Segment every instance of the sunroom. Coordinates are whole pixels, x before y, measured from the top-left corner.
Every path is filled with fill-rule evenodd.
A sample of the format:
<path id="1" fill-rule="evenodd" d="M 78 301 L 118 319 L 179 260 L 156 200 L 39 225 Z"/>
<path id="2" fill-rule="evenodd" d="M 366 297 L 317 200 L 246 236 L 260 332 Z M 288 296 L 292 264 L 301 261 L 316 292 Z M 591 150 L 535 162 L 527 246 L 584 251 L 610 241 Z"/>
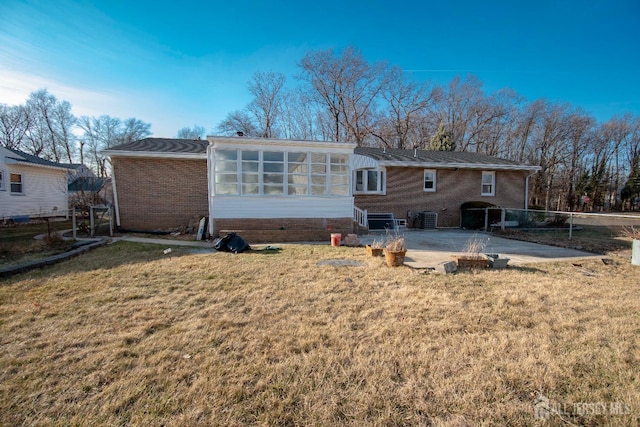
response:
<path id="1" fill-rule="evenodd" d="M 331 231 L 352 232 L 353 200 L 351 186 L 352 180 L 350 165 L 354 144 L 330 142 L 278 140 L 241 137 L 209 137 L 208 156 L 210 233 L 217 234 L 227 231 L 240 231 L 253 236 L 270 231 L 282 231 L 278 237 L 295 236 L 297 231 L 318 232 L 318 239 L 326 237 Z"/>

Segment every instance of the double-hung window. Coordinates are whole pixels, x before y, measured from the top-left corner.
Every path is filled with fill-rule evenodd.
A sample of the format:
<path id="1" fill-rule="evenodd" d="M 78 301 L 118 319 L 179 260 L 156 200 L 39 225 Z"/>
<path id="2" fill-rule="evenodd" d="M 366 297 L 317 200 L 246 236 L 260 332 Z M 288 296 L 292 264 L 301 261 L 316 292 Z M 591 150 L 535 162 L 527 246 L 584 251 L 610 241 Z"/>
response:
<path id="1" fill-rule="evenodd" d="M 495 171 L 483 171 L 482 173 L 481 196 L 495 196 Z"/>
<path id="2" fill-rule="evenodd" d="M 424 170 L 424 185 L 423 190 L 426 192 L 435 192 L 436 190 L 436 170 L 432 169 L 427 169 L 429 170 Z"/>
<path id="3" fill-rule="evenodd" d="M 384 194 L 385 189 L 384 172 L 383 170 L 375 169 L 361 169 L 355 171 L 354 184 L 354 193 L 359 194 Z"/>
<path id="4" fill-rule="evenodd" d="M 23 194 L 24 192 L 23 183 L 23 179 L 22 174 L 10 174 L 10 192 L 13 194 Z"/>

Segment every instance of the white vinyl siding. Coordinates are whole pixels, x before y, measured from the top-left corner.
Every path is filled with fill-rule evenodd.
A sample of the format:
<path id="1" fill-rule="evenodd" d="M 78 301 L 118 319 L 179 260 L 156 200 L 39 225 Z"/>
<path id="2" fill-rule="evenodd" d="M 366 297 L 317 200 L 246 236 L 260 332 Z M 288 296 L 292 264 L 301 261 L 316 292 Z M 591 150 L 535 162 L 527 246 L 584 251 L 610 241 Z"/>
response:
<path id="1" fill-rule="evenodd" d="M 213 197 L 210 213 L 213 219 L 220 218 L 258 218 L 262 219 L 283 218 L 344 218 L 353 216 L 353 197 L 329 197 L 325 196 L 317 197 L 312 196 L 300 197 L 279 197 L 245 196 L 243 197 Z"/>
<path id="2" fill-rule="evenodd" d="M 482 177 L 481 196 L 495 196 L 495 171 L 482 171 Z"/>
<path id="3" fill-rule="evenodd" d="M 15 216 L 29 215 L 35 217 L 44 215 L 65 216 L 67 212 L 67 172 L 56 169 L 17 165 L 7 165 L 3 171 L 4 191 L 0 191 L 0 219 Z M 14 183 L 10 181 L 12 175 Z"/>

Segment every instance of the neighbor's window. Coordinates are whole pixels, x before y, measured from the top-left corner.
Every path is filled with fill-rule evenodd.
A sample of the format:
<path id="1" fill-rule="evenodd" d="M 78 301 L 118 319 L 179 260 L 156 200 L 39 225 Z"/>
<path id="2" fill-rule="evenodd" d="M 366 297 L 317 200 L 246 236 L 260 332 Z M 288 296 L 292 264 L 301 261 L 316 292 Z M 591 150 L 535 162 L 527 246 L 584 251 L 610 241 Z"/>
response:
<path id="1" fill-rule="evenodd" d="M 425 170 L 424 173 L 424 186 L 423 188 L 425 192 L 435 192 L 436 190 L 436 170 Z"/>
<path id="2" fill-rule="evenodd" d="M 481 195 L 486 196 L 495 196 L 495 171 L 482 171 L 482 184 Z"/>
<path id="3" fill-rule="evenodd" d="M 3 172 L 4 171 L 0 170 L 0 191 L 3 190 L 4 190 L 3 177 L 4 177 Z"/>
<path id="4" fill-rule="evenodd" d="M 380 194 L 384 193 L 384 171 L 375 169 L 364 169 L 355 171 L 354 193 L 365 194 Z"/>
<path id="5" fill-rule="evenodd" d="M 24 193 L 23 192 L 23 187 L 22 174 L 10 174 L 10 189 L 11 193 L 20 194 Z"/>

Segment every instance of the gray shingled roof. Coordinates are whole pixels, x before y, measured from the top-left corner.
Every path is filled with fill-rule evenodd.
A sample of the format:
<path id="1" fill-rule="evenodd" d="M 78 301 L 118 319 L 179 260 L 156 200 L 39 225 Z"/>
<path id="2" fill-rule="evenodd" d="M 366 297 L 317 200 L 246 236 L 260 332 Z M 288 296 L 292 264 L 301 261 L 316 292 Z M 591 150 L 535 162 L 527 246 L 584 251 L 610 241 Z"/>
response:
<path id="1" fill-rule="evenodd" d="M 24 163 L 28 163 L 36 165 L 60 168 L 68 168 L 68 164 L 64 164 L 51 161 L 29 154 L 16 149 L 10 148 L 5 147 L 5 149 L 13 153 L 16 157 L 10 156 L 6 156 L 6 157 L 16 161 Z"/>
<path id="2" fill-rule="evenodd" d="M 129 152 L 144 152 L 167 153 L 177 153 L 206 154 L 208 144 L 208 140 L 173 139 L 171 138 L 146 138 L 144 139 L 135 141 L 112 147 L 106 150 L 108 152 L 116 151 Z"/>
<path id="3" fill-rule="evenodd" d="M 511 169 L 535 169 L 536 167 L 523 164 L 509 160 L 477 153 L 467 152 L 414 150 L 408 149 L 387 149 L 367 147 L 356 147 L 355 154 L 366 156 L 374 159 L 382 164 L 391 165 L 396 165 L 411 166 L 412 163 L 419 164 L 430 164 L 455 165 L 472 167 L 490 166 L 501 166 Z"/>

